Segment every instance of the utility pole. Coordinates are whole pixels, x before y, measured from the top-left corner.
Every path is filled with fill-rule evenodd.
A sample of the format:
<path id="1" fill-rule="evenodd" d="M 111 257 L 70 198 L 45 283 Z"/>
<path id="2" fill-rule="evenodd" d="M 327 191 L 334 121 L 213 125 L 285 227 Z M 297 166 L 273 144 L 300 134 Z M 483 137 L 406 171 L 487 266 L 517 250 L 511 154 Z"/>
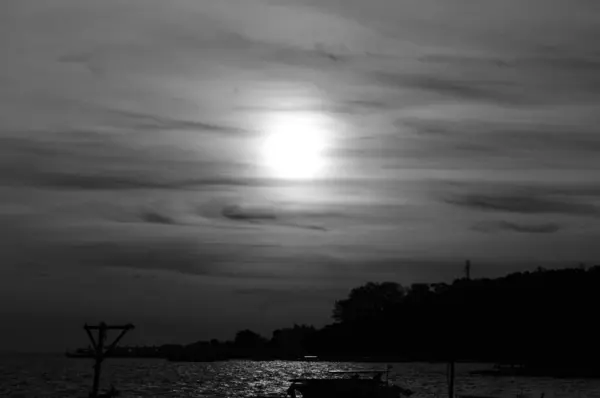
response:
<path id="1" fill-rule="evenodd" d="M 90 398 L 99 398 L 98 392 L 100 382 L 101 364 L 107 358 L 118 343 L 129 330 L 134 329 L 134 325 L 130 324 L 124 325 L 112 325 L 110 326 L 103 322 L 98 325 L 89 325 L 85 324 L 84 328 L 91 342 L 94 352 L 94 375 L 92 391 L 90 394 Z M 120 330 L 121 332 L 115 340 L 106 347 L 107 332 L 110 330 Z M 97 340 L 94 336 L 94 331 L 98 331 Z M 108 394 L 114 394 L 114 390 L 112 392 Z"/>
<path id="2" fill-rule="evenodd" d="M 455 373 L 455 363 L 453 358 L 448 364 L 447 376 L 448 380 L 448 398 L 453 398 L 455 397 L 454 393 Z"/>

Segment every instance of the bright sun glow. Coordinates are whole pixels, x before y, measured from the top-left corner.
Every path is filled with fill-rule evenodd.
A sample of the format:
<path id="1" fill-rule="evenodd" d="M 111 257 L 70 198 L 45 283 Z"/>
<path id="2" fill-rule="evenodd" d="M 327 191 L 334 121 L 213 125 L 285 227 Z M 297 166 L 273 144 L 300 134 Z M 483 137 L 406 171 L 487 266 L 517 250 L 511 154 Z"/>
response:
<path id="1" fill-rule="evenodd" d="M 324 152 L 326 141 L 326 132 L 319 124 L 317 119 L 307 116 L 286 116 L 274 120 L 270 120 L 267 129 L 267 135 L 263 144 L 263 154 L 265 163 L 276 177 L 288 179 L 309 179 L 318 177 L 324 168 L 325 159 Z"/>

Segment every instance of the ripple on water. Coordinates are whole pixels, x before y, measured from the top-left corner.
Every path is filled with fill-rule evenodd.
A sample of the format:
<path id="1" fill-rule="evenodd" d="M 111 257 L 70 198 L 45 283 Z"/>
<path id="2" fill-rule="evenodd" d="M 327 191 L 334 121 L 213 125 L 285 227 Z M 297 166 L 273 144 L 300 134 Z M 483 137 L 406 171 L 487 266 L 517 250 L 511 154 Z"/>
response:
<path id="1" fill-rule="evenodd" d="M 313 377 L 326 376 L 330 370 L 366 369 L 375 367 L 382 368 L 385 364 L 271 361 L 267 362 L 237 361 L 210 363 L 174 363 L 158 360 L 111 359 L 104 364 L 102 377 L 103 387 L 108 388 L 112 383 L 120 390 L 123 397 L 155 397 L 248 398 L 256 395 L 278 397 L 284 395 L 290 379 L 307 373 Z M 0 397 L 50 398 L 87 397 L 91 383 L 91 361 L 56 357 L 13 357 L 0 357 Z M 538 398 L 543 391 L 546 398 L 600 398 L 600 380 L 558 380 L 546 378 L 487 378 L 480 376 L 469 375 L 469 371 L 486 365 L 458 364 L 457 369 L 457 391 L 464 393 L 491 395 L 499 398 L 515 396 L 520 393 L 533 398 Z M 390 374 L 390 380 L 414 391 L 414 398 L 447 396 L 445 364 L 410 364 L 395 364 Z"/>

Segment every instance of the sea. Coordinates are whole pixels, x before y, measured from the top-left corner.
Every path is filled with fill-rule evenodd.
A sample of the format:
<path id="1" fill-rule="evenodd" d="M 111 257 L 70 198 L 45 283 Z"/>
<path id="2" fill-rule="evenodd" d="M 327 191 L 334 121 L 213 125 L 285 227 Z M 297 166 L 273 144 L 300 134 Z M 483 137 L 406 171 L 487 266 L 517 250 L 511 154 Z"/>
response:
<path id="1" fill-rule="evenodd" d="M 151 359 L 117 359 L 109 358 L 103 365 L 101 378 L 102 388 L 107 390 L 112 384 L 120 393 L 120 397 L 216 397 L 230 398 L 265 397 L 283 397 L 289 384 L 289 379 L 303 375 L 324 376 L 331 370 L 340 370 L 385 368 L 387 364 L 336 362 L 248 361 L 232 361 L 205 363 L 180 363 Z M 2 355 L 0 359 L 0 397 L 28 398 L 53 397 L 88 397 L 92 381 L 92 361 L 88 359 L 71 359 L 60 356 L 42 355 Z M 489 368 L 491 364 L 456 364 L 456 394 L 483 395 L 493 397 L 507 397 L 556 398 L 600 398 L 600 380 L 477 376 L 468 373 L 473 370 Z M 393 364 L 389 375 L 390 381 L 412 390 L 414 398 L 429 397 L 447 397 L 447 368 L 445 364 L 416 363 Z"/>

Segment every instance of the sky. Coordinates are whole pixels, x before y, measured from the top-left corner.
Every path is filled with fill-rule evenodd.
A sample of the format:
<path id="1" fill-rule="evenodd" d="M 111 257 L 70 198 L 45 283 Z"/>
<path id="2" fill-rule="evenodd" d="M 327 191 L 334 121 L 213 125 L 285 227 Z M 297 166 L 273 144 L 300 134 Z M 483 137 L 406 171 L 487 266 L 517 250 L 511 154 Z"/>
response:
<path id="1" fill-rule="evenodd" d="M 472 261 L 472 277 L 494 277 L 516 271 L 600 263 L 600 131 L 600 3 L 591 0 L 107 0 L 4 0 L 0 2 L 0 298 L 0 349 L 62 350 L 84 344 L 83 322 L 132 322 L 138 326 L 128 341 L 146 344 L 232 338 L 236 330 L 250 328 L 268 335 L 273 329 L 299 323 L 328 324 L 334 300 L 344 298 L 351 288 L 368 281 L 449 282 L 460 275 L 466 258 Z M 275 148 L 266 149 L 272 137 L 279 137 Z"/>

